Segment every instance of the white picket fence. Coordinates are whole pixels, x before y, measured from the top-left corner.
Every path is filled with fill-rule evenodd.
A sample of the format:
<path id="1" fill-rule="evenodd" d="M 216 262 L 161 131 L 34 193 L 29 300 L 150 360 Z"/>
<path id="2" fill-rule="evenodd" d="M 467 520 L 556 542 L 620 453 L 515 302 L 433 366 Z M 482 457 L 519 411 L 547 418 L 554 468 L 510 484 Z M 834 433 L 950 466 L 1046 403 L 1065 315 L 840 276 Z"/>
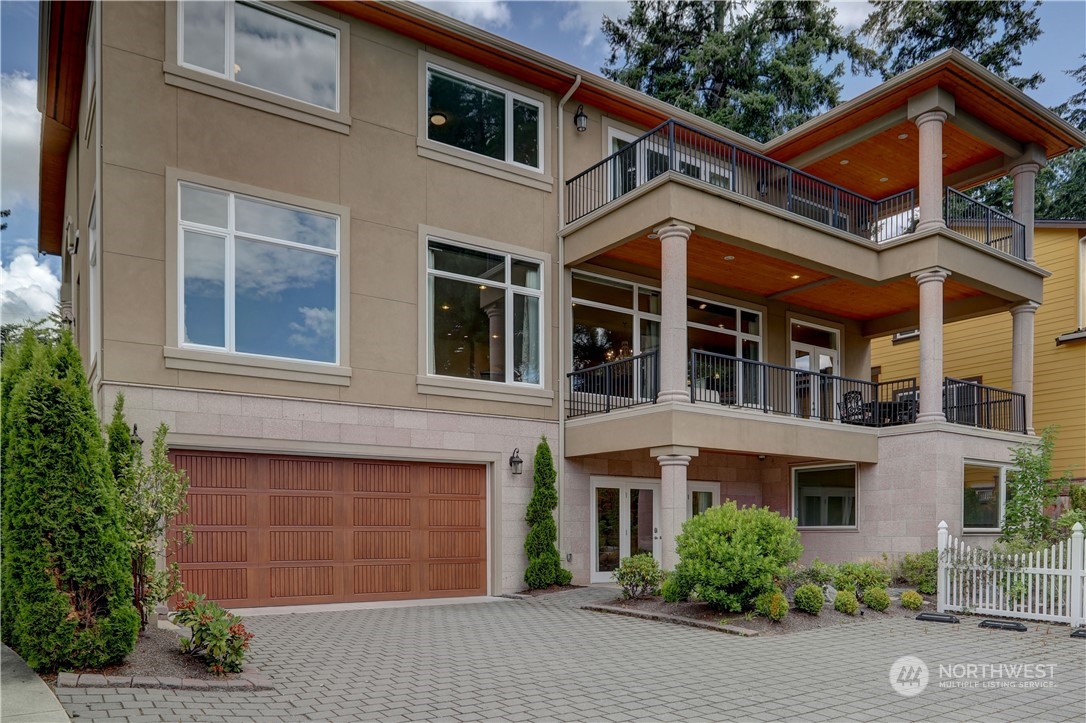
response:
<path id="1" fill-rule="evenodd" d="M 1083 528 L 1079 522 L 1074 525 L 1071 538 L 1044 551 L 1020 555 L 999 555 L 981 548 L 973 548 L 949 534 L 946 522 L 941 521 L 938 530 L 938 612 L 967 612 L 976 614 L 1068 623 L 1073 627 L 1086 625 L 1086 558 Z"/>

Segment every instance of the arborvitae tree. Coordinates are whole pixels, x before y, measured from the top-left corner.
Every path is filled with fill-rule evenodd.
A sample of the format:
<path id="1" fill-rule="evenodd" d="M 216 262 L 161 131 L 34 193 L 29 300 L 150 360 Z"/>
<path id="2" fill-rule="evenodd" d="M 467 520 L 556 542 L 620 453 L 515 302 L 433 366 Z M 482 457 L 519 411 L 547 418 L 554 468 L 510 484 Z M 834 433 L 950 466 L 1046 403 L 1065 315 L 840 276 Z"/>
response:
<path id="1" fill-rule="evenodd" d="M 526 520 L 530 528 L 525 541 L 525 550 L 529 560 L 524 579 L 530 589 L 543 589 L 553 584 L 568 585 L 573 575 L 562 567 L 559 553 L 555 545 L 557 538 L 557 530 L 553 514 L 558 502 L 556 484 L 556 473 L 549 445 L 544 437 L 537 447 L 533 468 L 533 493 L 527 508 Z"/>
<path id="2" fill-rule="evenodd" d="M 119 499 L 111 476 L 105 447 L 78 352 L 67 332 L 56 347 L 39 347 L 29 368 L 15 385 L 3 420 L 6 430 L 5 512 L 8 522 L 4 543 L 10 583 L 5 589 L 13 610 L 12 644 L 35 670 L 54 670 L 60 667 L 99 667 L 121 661 L 134 647 L 140 620 L 132 604 L 128 549 L 121 523 Z"/>
<path id="3" fill-rule="evenodd" d="M 124 416 L 124 394 L 119 393 L 114 403 L 112 420 L 106 429 L 108 444 L 108 454 L 111 470 L 118 489 L 122 489 L 128 477 L 135 453 L 131 431 Z"/>

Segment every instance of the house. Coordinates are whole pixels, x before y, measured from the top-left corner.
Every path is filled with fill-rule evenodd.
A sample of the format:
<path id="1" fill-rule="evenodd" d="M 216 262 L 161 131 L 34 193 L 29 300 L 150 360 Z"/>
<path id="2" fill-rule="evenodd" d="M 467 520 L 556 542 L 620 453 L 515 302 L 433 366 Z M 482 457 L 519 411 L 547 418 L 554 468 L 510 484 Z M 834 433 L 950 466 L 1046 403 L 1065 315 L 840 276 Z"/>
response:
<path id="1" fill-rule="evenodd" d="M 579 584 L 606 579 L 622 557 L 642 550 L 671 565 L 682 520 L 728 498 L 797 516 L 807 556 L 834 559 L 932 548 L 940 518 L 958 533 L 970 465 L 981 463 L 1004 479 L 1010 446 L 1032 442 L 1034 317 L 1049 272 L 1034 260 L 1033 182 L 1045 160 L 1084 145 L 1086 136 L 958 52 L 947 52 L 764 145 L 643 95 L 419 6 L 394 2 L 42 3 L 41 107 L 43 112 L 40 249 L 62 257 L 63 291 L 102 416 L 121 392 L 140 431 L 167 423 L 174 461 L 188 471 L 194 540 L 180 560 L 188 586 L 232 607 L 493 594 L 521 589 L 532 452 L 543 435 L 553 444 L 559 472 L 559 549 Z M 944 407 L 943 323 L 984 316 L 1013 319 L 1012 346 L 990 350 L 1012 368 L 1010 387 L 993 391 L 978 419 Z M 920 328 L 917 375 L 870 380 L 872 339 Z M 1015 177 L 1016 216 L 1001 216 L 956 190 L 1009 173 Z"/>
<path id="2" fill-rule="evenodd" d="M 1035 220 L 1035 255 L 1037 264 L 1053 274 L 1045 280 L 1044 302 L 1036 312 L 1034 343 L 1034 425 L 1037 430 L 1054 425 L 1059 431 L 1053 462 L 1053 473 L 1056 477 L 1068 470 L 1074 480 L 1086 482 L 1086 220 Z M 944 331 L 944 373 L 950 377 L 968 382 L 971 386 L 959 385 L 957 394 L 966 398 L 983 394 L 986 387 L 1007 387 L 1012 383 L 1010 359 L 994 350 L 1009 349 L 1012 339 L 1012 321 L 1005 315 L 993 315 L 947 324 Z M 872 365 L 879 377 L 896 378 L 915 374 L 919 333 L 906 332 L 874 340 L 872 344 Z"/>

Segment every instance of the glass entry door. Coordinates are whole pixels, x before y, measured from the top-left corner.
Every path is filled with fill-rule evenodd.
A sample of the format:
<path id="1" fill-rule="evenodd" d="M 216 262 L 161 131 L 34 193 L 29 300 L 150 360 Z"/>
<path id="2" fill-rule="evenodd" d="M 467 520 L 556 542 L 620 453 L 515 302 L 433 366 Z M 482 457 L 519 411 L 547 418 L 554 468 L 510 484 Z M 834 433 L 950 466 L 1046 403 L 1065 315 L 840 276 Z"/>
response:
<path id="1" fill-rule="evenodd" d="M 659 505 L 660 487 L 658 482 L 641 480 L 620 480 L 616 478 L 601 478 L 592 480 L 592 541 L 591 582 L 613 582 L 612 572 L 617 569 L 622 559 L 640 553 L 647 553 L 660 560 Z"/>
<path id="2" fill-rule="evenodd" d="M 791 337 L 792 367 L 803 372 L 813 372 L 824 375 L 838 376 L 838 334 L 836 330 L 793 321 Z M 794 414 L 803 418 L 820 419 L 831 419 L 839 397 L 836 380 L 796 372 L 793 386 Z"/>

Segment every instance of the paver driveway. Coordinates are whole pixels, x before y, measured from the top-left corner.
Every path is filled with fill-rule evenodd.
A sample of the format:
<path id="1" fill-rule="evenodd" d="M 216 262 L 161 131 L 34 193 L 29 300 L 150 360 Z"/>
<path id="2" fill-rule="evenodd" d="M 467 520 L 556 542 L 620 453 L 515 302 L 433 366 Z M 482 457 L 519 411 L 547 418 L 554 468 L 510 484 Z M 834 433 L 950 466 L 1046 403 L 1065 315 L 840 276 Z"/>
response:
<path id="1" fill-rule="evenodd" d="M 252 617 L 246 623 L 257 635 L 253 661 L 276 682 L 277 691 L 241 693 L 124 689 L 61 689 L 60 702 L 79 720 L 179 721 L 382 720 L 725 720 L 1083 720 L 1086 716 L 1086 642 L 1069 638 L 1067 628 L 1031 625 L 1028 633 L 982 630 L 973 624 L 951 625 L 900 619 L 873 620 L 786 636 L 744 639 L 720 633 L 578 610 L 577 604 L 613 597 L 613 590 L 584 589 L 528 601 Z M 971 687 L 940 688 L 939 665 L 1041 664 L 1054 688 L 985 687 L 978 678 L 956 680 Z M 892 690 L 888 673 L 896 658 L 913 654 L 928 665 L 930 678 L 926 690 L 912 698 Z"/>

